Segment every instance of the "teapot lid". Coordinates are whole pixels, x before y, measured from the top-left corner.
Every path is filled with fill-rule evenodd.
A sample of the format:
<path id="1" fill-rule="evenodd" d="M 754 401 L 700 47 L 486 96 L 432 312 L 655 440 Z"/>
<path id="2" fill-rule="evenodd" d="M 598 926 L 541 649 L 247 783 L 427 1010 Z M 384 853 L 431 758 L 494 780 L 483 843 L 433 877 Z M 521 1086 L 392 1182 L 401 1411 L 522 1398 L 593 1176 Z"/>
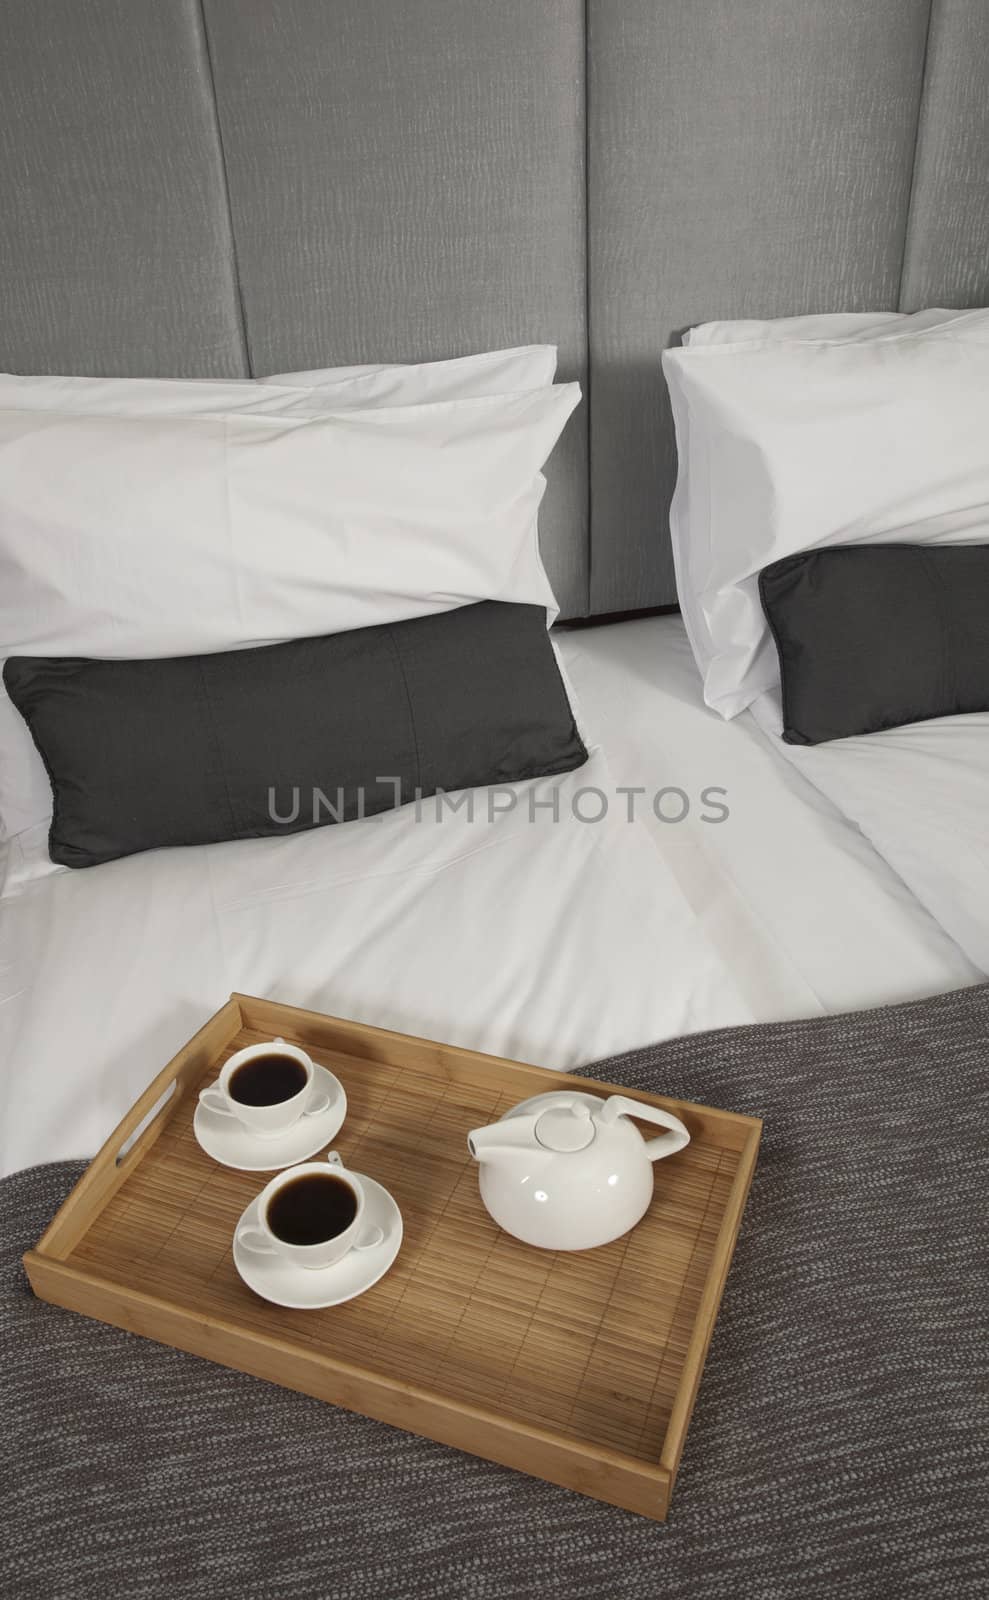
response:
<path id="1" fill-rule="evenodd" d="M 595 1130 L 588 1105 L 582 1100 L 568 1100 L 561 1097 L 562 1102 L 545 1110 L 536 1120 L 534 1131 L 540 1146 L 555 1152 L 576 1152 L 585 1148 L 595 1139 Z"/>

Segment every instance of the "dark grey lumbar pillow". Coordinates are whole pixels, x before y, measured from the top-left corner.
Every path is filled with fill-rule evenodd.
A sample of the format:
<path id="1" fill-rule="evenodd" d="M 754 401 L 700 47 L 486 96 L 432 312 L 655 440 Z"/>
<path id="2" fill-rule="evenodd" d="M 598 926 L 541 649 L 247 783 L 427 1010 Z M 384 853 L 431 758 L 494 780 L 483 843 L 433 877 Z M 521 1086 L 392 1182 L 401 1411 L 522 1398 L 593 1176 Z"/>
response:
<path id="1" fill-rule="evenodd" d="M 2 673 L 9 696 L 27 722 L 55 792 L 49 854 L 59 864 L 81 868 L 154 847 L 275 835 L 379 812 L 440 791 L 508 783 L 573 770 L 587 760 L 539 606 L 483 601 L 434 616 L 328 636 L 215 654 L 154 660 L 10 657 Z"/>
<path id="2" fill-rule="evenodd" d="M 920 720 L 989 710 L 989 545 L 946 546 L 890 545 L 833 547 L 787 557 L 765 568 L 759 578 L 760 596 L 778 651 L 782 684 L 784 741 L 806 745 L 889 729 Z"/>

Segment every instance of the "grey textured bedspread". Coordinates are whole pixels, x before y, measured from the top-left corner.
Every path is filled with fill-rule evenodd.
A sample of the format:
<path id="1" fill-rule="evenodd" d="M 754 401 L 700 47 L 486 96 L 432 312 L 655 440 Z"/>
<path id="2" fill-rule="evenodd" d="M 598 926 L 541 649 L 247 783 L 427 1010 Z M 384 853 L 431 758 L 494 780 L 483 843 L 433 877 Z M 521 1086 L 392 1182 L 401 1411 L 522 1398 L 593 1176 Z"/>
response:
<path id="1" fill-rule="evenodd" d="M 2 1448 L 0 1592 L 20 1600 L 256 1600 L 504 1600 L 508 1597 L 703 1600 L 965 1599 L 989 1593 L 989 1439 L 987 1321 L 989 985 L 914 1004 L 824 1020 L 740 1029 L 670 1042 L 599 1065 L 602 1077 L 758 1114 L 766 1120 L 763 1148 L 667 1524 L 658 1525 L 34 1301 L 18 1264 L 76 1177 L 79 1164 L 33 1169 L 0 1184 Z"/>

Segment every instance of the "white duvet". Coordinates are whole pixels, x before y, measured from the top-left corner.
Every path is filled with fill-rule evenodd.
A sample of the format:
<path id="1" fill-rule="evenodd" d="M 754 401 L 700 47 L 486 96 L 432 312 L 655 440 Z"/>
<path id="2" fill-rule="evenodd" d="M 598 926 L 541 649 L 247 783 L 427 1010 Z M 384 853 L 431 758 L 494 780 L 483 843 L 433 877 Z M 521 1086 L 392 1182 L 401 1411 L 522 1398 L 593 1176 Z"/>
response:
<path id="1" fill-rule="evenodd" d="M 785 745 L 780 738 L 781 721 L 778 692 L 762 696 L 752 711 L 779 751 L 858 828 L 931 915 L 981 972 L 989 975 L 989 713 L 936 719 L 811 747 Z"/>
<path id="2" fill-rule="evenodd" d="M 18 886 L 11 862 L 0 920 L 0 1171 L 94 1152 L 150 1078 L 234 989 L 557 1068 L 572 1068 L 609 1053 L 693 1030 L 753 1020 L 753 1011 L 670 871 L 640 832 L 613 817 L 591 824 L 575 819 L 571 803 L 580 787 L 613 787 L 603 758 L 596 752 L 583 770 L 517 787 L 516 807 L 487 819 L 487 791 L 475 791 L 476 815 L 402 811 L 290 837 L 154 852 L 80 872 L 62 871 Z M 561 821 L 542 808 L 528 821 L 528 794 L 558 795 Z"/>

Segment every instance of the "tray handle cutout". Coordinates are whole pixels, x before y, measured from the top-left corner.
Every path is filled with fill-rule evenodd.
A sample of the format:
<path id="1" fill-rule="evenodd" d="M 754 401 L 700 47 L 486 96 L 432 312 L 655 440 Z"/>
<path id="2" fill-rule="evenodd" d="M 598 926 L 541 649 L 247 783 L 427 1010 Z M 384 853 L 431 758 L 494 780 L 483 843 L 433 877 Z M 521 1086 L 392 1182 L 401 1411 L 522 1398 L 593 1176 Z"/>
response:
<path id="1" fill-rule="evenodd" d="M 164 1110 L 168 1103 L 174 1096 L 178 1087 L 177 1081 L 172 1080 L 129 1134 L 125 1136 L 115 1155 L 115 1165 L 119 1167 L 125 1159 L 138 1144 L 145 1132 Z"/>
<path id="2" fill-rule="evenodd" d="M 127 1179 L 206 1071 L 211 1068 L 243 1025 L 239 1004 L 230 999 L 155 1077 L 111 1133 L 26 1260 L 42 1255 L 50 1260 L 65 1261 L 107 1203 Z"/>

